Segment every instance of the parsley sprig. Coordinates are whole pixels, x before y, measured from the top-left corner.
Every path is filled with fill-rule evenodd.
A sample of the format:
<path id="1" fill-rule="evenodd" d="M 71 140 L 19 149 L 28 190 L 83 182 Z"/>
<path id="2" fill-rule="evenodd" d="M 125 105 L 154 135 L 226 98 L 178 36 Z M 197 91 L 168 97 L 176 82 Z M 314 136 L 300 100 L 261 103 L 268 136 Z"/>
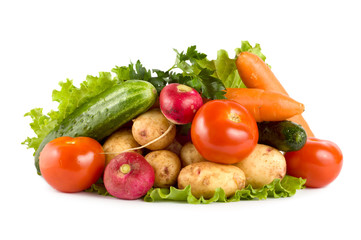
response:
<path id="1" fill-rule="evenodd" d="M 139 60 L 135 64 L 131 63 L 127 66 L 117 67 L 113 68 L 112 71 L 116 74 L 116 78 L 121 81 L 132 79 L 136 79 L 148 81 L 153 84 L 159 93 L 168 83 L 178 83 L 187 85 L 195 89 L 202 94 L 203 97 L 210 99 L 224 99 L 225 87 L 221 80 L 214 76 L 214 71 L 210 69 L 200 66 L 198 62 L 205 59 L 207 55 L 196 50 L 196 46 L 190 46 L 185 53 L 174 50 L 177 54 L 175 63 L 169 70 L 165 71 L 157 69 L 148 70 L 143 66 Z"/>

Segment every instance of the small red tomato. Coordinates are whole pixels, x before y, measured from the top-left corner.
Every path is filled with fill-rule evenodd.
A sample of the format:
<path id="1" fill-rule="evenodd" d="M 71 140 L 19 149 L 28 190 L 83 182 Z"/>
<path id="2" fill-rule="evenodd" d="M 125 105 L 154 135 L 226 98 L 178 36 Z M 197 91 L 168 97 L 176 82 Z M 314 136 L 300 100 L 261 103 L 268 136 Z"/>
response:
<path id="1" fill-rule="evenodd" d="M 231 164 L 239 162 L 249 155 L 252 152 L 256 145 L 258 140 L 258 130 L 256 121 L 250 113 L 243 106 L 236 102 L 228 100 L 212 100 L 203 105 L 197 112 L 192 122 L 191 133 L 192 142 L 201 155 L 208 160 L 214 162 L 227 164 Z"/>
<path id="2" fill-rule="evenodd" d="M 105 164 L 105 157 L 102 146 L 94 139 L 86 137 L 79 137 L 75 138 L 69 137 L 59 137 L 49 142 L 40 153 L 39 162 L 40 170 L 42 175 L 49 185 L 61 192 L 77 192 L 82 191 L 88 188 L 100 178 L 104 170 Z"/>
<path id="3" fill-rule="evenodd" d="M 341 170 L 343 162 L 343 156 L 339 147 L 334 142 L 309 137 L 302 149 L 295 151 L 285 153 L 285 156 L 287 164 L 287 174 L 296 177 L 301 177 L 307 180 L 305 186 L 313 188 L 318 188 L 326 186 L 334 180 L 339 174 Z"/>

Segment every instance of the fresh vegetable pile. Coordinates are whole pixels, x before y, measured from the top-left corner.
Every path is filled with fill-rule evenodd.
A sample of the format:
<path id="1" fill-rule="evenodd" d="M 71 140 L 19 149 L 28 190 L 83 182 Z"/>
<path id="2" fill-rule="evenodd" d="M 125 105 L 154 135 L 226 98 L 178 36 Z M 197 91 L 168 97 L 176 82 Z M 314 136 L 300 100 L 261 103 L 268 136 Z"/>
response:
<path id="1" fill-rule="evenodd" d="M 76 88 L 70 79 L 60 83 L 61 89 L 52 91 L 53 101 L 59 102 L 58 109 L 43 115 L 42 108 L 36 108 L 25 114 L 34 120 L 30 125 L 37 135 L 22 142 L 35 150 L 34 156 L 37 172 L 54 188 L 63 192 L 75 192 L 84 191 L 113 196 L 122 199 L 135 199 L 142 198 L 146 201 L 175 200 L 191 203 L 229 202 L 242 200 L 287 197 L 293 196 L 297 190 L 306 187 L 322 187 L 332 182 L 339 174 L 343 160 L 341 150 L 333 142 L 317 139 L 301 115 L 305 106 L 290 97 L 267 65 L 258 43 L 253 47 L 245 40 L 241 47 L 236 49 L 235 58 L 230 58 L 226 51 L 220 49 L 215 60 L 207 60 L 207 55 L 197 51 L 193 45 L 184 52 L 176 52 L 176 63 L 166 71 L 156 69 L 148 70 L 138 61 L 127 66 L 117 66 L 110 72 L 100 72 L 98 76 L 89 76 Z"/>

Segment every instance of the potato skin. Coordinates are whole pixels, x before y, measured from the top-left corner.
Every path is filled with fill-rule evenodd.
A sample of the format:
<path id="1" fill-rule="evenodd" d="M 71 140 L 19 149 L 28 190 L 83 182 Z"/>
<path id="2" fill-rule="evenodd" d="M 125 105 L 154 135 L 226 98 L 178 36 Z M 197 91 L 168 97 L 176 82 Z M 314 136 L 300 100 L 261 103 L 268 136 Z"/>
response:
<path id="1" fill-rule="evenodd" d="M 246 158 L 240 162 L 235 164 L 234 165 L 242 169 L 246 176 L 246 185 L 250 184 L 254 188 L 260 188 L 267 184 L 271 183 L 276 178 L 282 179 L 286 173 L 286 161 L 282 153 L 278 150 L 272 147 L 265 145 L 261 144 L 257 144 L 255 148 L 251 154 Z"/>
<path id="2" fill-rule="evenodd" d="M 220 187 L 224 190 L 227 197 L 234 195 L 235 192 L 244 188 L 246 179 L 245 180 L 245 175 L 241 169 L 236 167 L 232 165 L 227 165 L 210 162 L 200 162 L 191 164 L 182 169 L 178 177 L 178 188 L 183 189 L 188 185 L 191 185 L 191 190 L 193 195 L 198 198 L 202 196 L 205 198 L 211 198 L 214 194 L 216 188 Z"/>
<path id="3" fill-rule="evenodd" d="M 103 148 L 104 152 L 122 152 L 122 151 L 140 146 L 135 140 L 130 129 L 122 128 L 115 132 L 107 138 L 103 145 Z M 105 164 L 107 165 L 117 154 L 106 154 L 106 160 Z M 133 151 L 142 154 L 142 149 L 141 149 Z"/>
<path id="4" fill-rule="evenodd" d="M 181 169 L 181 164 L 180 160 L 176 154 L 168 150 L 159 150 L 148 153 L 145 158 L 150 164 L 153 167 L 155 175 L 154 187 L 168 187 L 176 185 L 177 178 Z"/>
<path id="5" fill-rule="evenodd" d="M 163 134 L 167 130 L 170 125 L 170 123 L 164 116 L 161 112 L 159 108 L 154 108 L 142 114 L 135 119 L 133 123 L 132 129 L 132 133 L 134 138 L 140 145 L 144 145 L 155 139 Z M 165 148 L 170 145 L 173 141 L 175 137 L 176 133 L 176 128 L 177 127 L 173 126 L 169 133 L 161 138 L 161 139 L 153 143 L 146 147 L 151 150 L 160 150 Z"/>
<path id="6" fill-rule="evenodd" d="M 180 157 L 182 164 L 183 167 L 187 166 L 193 163 L 207 161 L 197 150 L 194 145 L 190 142 L 188 142 L 181 148 L 180 153 Z"/>

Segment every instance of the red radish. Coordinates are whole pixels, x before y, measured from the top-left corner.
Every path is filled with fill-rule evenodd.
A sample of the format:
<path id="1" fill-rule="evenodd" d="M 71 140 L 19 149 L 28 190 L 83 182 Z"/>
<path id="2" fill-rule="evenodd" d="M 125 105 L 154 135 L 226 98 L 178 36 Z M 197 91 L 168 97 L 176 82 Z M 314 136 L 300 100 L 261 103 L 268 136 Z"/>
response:
<path id="1" fill-rule="evenodd" d="M 186 124 L 192 122 L 194 116 L 197 111 L 203 104 L 202 98 L 198 92 L 194 89 L 188 86 L 181 84 L 176 83 L 172 83 L 164 87 L 161 92 L 159 97 L 160 105 L 161 110 L 165 117 L 171 122 L 175 124 Z"/>
<path id="2" fill-rule="evenodd" d="M 104 173 L 104 177 L 103 181 L 106 189 L 112 196 L 122 199 L 126 199 L 130 200 L 137 199 L 145 195 L 149 189 L 153 186 L 155 178 L 154 171 L 150 164 L 146 161 L 144 157 L 138 153 L 134 152 L 125 152 L 118 155 L 110 161 L 110 162 L 106 167 Z"/>

